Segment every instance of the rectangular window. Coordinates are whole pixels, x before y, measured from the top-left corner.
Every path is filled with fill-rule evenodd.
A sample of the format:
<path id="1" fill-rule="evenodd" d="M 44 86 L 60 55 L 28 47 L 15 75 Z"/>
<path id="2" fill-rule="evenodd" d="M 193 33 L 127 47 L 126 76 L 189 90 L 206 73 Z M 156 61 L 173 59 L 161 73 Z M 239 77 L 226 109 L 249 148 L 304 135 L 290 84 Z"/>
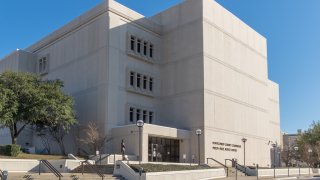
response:
<path id="1" fill-rule="evenodd" d="M 147 111 L 145 110 L 143 110 L 143 121 L 146 122 L 147 118 Z"/>
<path id="2" fill-rule="evenodd" d="M 48 61 L 47 57 L 41 57 L 43 58 L 39 59 L 38 64 L 39 68 L 38 66 L 38 71 L 40 74 L 47 73 L 48 71 Z"/>
<path id="3" fill-rule="evenodd" d="M 130 85 L 133 86 L 134 86 L 134 82 L 135 74 L 134 72 L 130 72 Z"/>
<path id="4" fill-rule="evenodd" d="M 137 87 L 140 88 L 141 86 L 141 74 L 137 74 Z"/>
<path id="5" fill-rule="evenodd" d="M 39 73 L 42 73 L 43 65 L 43 60 L 41 58 L 39 61 L 39 71 L 38 69 Z"/>
<path id="6" fill-rule="evenodd" d="M 143 89 L 147 89 L 147 76 L 143 76 Z"/>
<path id="7" fill-rule="evenodd" d="M 140 120 L 141 116 L 141 111 L 142 110 L 138 109 L 136 111 L 136 121 Z"/>
<path id="8" fill-rule="evenodd" d="M 130 39 L 130 49 L 133 51 L 135 51 L 135 39 L 137 39 L 133 36 L 131 36 Z"/>
<path id="9" fill-rule="evenodd" d="M 42 72 L 46 72 L 47 66 L 47 61 L 46 57 L 43 57 L 42 60 Z"/>
<path id="10" fill-rule="evenodd" d="M 149 57 L 152 58 L 153 58 L 153 44 L 150 44 L 149 49 Z"/>
<path id="11" fill-rule="evenodd" d="M 144 42 L 143 49 L 143 53 L 146 57 L 147 55 L 147 42 Z"/>
<path id="12" fill-rule="evenodd" d="M 129 118 L 130 122 L 133 122 L 134 118 L 134 108 L 130 107 Z"/>
<path id="13" fill-rule="evenodd" d="M 153 118 L 154 114 L 151 110 L 149 113 L 149 123 L 152 124 L 153 122 Z"/>
<path id="14" fill-rule="evenodd" d="M 141 40 L 139 38 L 137 41 L 137 52 L 140 53 L 141 53 Z"/>
<path id="15" fill-rule="evenodd" d="M 149 81 L 149 91 L 151 91 L 152 93 L 153 89 L 153 78 L 150 78 Z"/>

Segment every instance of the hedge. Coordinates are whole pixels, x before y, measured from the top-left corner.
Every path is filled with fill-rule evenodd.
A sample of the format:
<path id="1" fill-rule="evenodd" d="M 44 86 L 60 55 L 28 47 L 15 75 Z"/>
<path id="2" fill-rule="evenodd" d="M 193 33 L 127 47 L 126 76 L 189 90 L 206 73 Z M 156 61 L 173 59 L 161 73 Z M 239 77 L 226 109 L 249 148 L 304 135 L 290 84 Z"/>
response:
<path id="1" fill-rule="evenodd" d="M 11 144 L 13 145 L 6 145 L 0 146 L 0 154 L 10 156 L 14 156 L 14 157 L 18 156 L 19 152 L 20 154 L 20 148 L 22 148 L 18 145 L 17 145 Z"/>

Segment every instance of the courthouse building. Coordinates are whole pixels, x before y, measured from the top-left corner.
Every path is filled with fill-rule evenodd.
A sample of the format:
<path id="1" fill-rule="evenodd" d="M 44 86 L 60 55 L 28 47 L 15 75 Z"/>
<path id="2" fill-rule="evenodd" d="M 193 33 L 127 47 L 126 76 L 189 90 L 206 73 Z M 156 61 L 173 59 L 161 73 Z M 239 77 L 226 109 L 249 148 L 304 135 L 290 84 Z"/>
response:
<path id="1" fill-rule="evenodd" d="M 145 122 L 142 134 L 142 161 L 198 162 L 198 137 L 195 131 L 201 128 L 200 143 L 200 160 L 203 164 L 209 157 L 222 162 L 226 159 L 236 158 L 243 165 L 244 145 L 241 139 L 246 138 L 245 149 L 247 165 L 259 164 L 261 166 L 271 166 L 270 142 L 280 142 L 279 95 L 278 85 L 268 79 L 267 55 L 267 40 L 213 0 L 186 0 L 179 4 L 150 17 L 146 17 L 112 0 L 105 0 L 104 2 L 27 48 L 14 51 L 0 61 L 0 72 L 10 70 L 38 73 L 45 79 L 60 79 L 64 81 L 64 91 L 74 97 L 76 110 L 80 125 L 84 126 L 88 121 L 96 121 L 105 134 L 112 140 L 105 145 L 104 153 L 120 153 L 120 143 L 124 138 L 127 155 L 139 155 L 139 143 L 136 121 L 141 119 Z M 43 148 L 36 134 L 32 136 L 21 136 L 19 140 L 20 144 L 29 143 L 39 151 Z M 74 130 L 66 140 L 67 151 L 76 153 L 79 147 L 74 138 Z M 2 129 L 0 133 L 2 143 L 10 143 L 10 137 L 7 131 Z M 157 157 L 152 158 L 155 150 Z"/>

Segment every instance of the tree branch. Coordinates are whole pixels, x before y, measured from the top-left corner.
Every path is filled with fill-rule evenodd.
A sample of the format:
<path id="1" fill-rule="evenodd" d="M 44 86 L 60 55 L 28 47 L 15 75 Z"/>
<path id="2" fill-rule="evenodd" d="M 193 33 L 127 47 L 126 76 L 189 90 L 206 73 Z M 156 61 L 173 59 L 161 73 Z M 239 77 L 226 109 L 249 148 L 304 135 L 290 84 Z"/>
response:
<path id="1" fill-rule="evenodd" d="M 27 125 L 28 124 L 25 124 L 17 131 L 16 136 L 18 136 Z"/>

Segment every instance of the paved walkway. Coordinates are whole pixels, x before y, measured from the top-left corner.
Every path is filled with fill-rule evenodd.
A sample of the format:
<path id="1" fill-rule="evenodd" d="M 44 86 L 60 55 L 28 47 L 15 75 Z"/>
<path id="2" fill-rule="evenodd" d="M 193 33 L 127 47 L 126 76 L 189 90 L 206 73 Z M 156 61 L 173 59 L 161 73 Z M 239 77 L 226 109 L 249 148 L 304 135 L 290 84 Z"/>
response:
<path id="1" fill-rule="evenodd" d="M 8 179 L 6 180 L 58 180 L 58 179 L 54 174 L 50 173 L 41 173 L 41 175 L 40 175 L 37 173 L 9 173 Z M 62 176 L 61 180 L 100 180 L 103 179 L 96 174 L 84 173 L 83 175 L 80 173 L 62 173 L 63 177 Z M 112 176 L 114 175 L 109 175 L 105 174 L 104 180 L 124 180 L 124 178 L 118 177 Z"/>
<path id="2" fill-rule="evenodd" d="M 284 176 L 282 177 L 275 177 L 277 178 L 269 177 L 259 177 L 259 180 L 283 180 L 300 179 L 304 179 L 302 180 L 311 179 L 318 179 L 320 180 L 319 176 L 318 178 L 313 178 L 309 176 L 303 176 L 299 177 L 295 176 L 290 177 Z M 240 176 L 242 177 L 237 177 L 237 180 L 257 180 L 257 177 L 255 176 Z M 221 178 L 215 180 L 236 180 L 236 177 L 229 177 L 225 178 Z"/>

